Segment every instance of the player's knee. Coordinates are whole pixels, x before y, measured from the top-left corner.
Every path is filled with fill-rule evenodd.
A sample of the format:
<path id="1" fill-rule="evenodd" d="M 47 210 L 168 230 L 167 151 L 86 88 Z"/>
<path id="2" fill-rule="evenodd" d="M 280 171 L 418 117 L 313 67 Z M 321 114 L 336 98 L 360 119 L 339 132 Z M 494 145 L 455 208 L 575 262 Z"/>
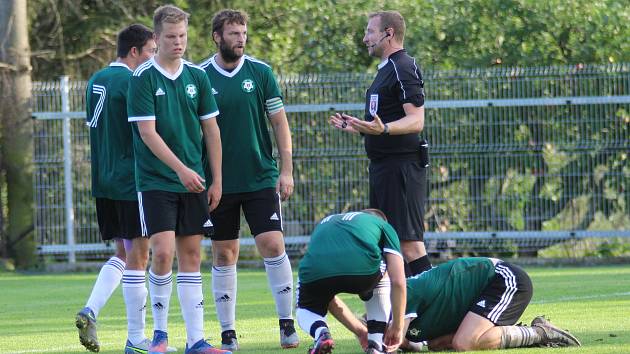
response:
<path id="1" fill-rule="evenodd" d="M 170 250 L 162 250 L 154 249 L 152 252 L 152 259 L 154 263 L 161 264 L 166 264 L 172 262 L 172 260 L 174 256 L 174 252 Z"/>
<path id="2" fill-rule="evenodd" d="M 459 351 L 468 351 L 473 350 L 477 347 L 476 346 L 473 340 L 470 338 L 462 336 L 455 336 L 452 340 L 452 346 L 454 350 Z"/>

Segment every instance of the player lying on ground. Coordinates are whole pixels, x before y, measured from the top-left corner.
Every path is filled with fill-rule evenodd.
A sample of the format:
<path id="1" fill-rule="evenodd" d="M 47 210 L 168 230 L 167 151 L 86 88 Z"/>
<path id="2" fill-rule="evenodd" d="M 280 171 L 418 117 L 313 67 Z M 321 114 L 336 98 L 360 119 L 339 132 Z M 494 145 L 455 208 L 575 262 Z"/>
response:
<path id="1" fill-rule="evenodd" d="M 580 346 L 579 340 L 568 332 L 555 326 L 542 316 L 534 318 L 530 326 L 515 325 L 531 300 L 533 290 L 531 280 L 524 270 L 507 262 L 491 258 L 459 258 L 440 265 L 407 280 L 407 303 L 405 319 L 405 328 L 406 338 L 400 348 L 417 352 L 422 347 L 418 343 L 428 341 L 429 350 L 443 350 L 452 349 L 461 351 L 539 346 L 557 347 L 562 346 Z M 337 297 L 329 304 L 329 311 L 358 337 L 362 346 L 366 344 L 367 329 Z"/>

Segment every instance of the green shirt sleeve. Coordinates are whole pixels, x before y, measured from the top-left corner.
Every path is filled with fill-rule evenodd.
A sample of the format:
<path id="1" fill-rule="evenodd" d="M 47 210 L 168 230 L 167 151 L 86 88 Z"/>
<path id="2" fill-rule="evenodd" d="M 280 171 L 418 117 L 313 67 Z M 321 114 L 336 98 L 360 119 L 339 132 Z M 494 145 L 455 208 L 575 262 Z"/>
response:
<path id="1" fill-rule="evenodd" d="M 156 120 L 154 105 L 154 96 L 150 82 L 148 79 L 149 75 L 138 75 L 137 77 L 134 73 L 129 82 L 127 106 L 128 114 L 128 122 L 151 120 Z"/>
<path id="2" fill-rule="evenodd" d="M 200 119 L 203 120 L 218 116 L 219 112 L 217 104 L 213 94 L 212 93 L 212 87 L 209 79 L 205 71 L 201 70 L 196 74 L 199 78 L 199 88 L 200 102 L 199 100 L 198 114 Z"/>

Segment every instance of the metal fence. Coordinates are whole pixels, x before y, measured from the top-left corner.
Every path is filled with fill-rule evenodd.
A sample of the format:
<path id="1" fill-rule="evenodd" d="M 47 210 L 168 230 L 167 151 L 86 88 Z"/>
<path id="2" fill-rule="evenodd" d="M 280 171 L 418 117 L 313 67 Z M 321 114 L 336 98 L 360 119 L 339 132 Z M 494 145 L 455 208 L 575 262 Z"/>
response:
<path id="1" fill-rule="evenodd" d="M 628 163 L 630 140 L 630 64 L 531 68 L 507 68 L 424 72 L 427 97 L 425 132 L 431 146 L 430 194 L 426 218 L 428 249 L 435 254 L 493 254 L 505 257 L 523 255 L 578 257 L 610 252 L 614 255 L 630 255 L 630 190 L 630 169 Z M 288 250 L 300 254 L 316 221 L 330 213 L 367 207 L 367 162 L 360 137 L 342 133 L 329 127 L 327 121 L 331 112 L 340 111 L 362 116 L 365 89 L 374 77 L 370 74 L 326 74 L 322 75 L 296 75 L 279 77 L 293 135 L 295 194 L 283 207 Z M 89 150 L 88 132 L 83 121 L 85 82 L 70 82 L 66 78 L 57 82 L 35 83 L 33 92 L 35 125 L 35 165 L 36 231 L 41 253 L 68 260 L 102 253 L 107 247 L 100 243 L 90 187 Z M 242 241 L 245 245 L 253 244 L 245 225 Z"/>

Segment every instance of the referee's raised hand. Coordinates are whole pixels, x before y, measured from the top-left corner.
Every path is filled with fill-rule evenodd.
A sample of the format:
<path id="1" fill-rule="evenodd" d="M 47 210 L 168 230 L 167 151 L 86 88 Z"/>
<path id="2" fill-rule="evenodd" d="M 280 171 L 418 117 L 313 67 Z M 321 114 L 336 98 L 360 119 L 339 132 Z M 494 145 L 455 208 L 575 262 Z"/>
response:
<path id="1" fill-rule="evenodd" d="M 381 135 L 385 130 L 385 125 L 377 114 L 373 114 L 373 121 L 365 121 L 358 119 L 350 120 L 349 124 L 357 131 L 364 134 L 375 135 Z"/>
<path id="2" fill-rule="evenodd" d="M 359 120 L 358 118 L 348 115 L 344 113 L 336 113 L 329 117 L 329 122 L 333 127 L 347 132 L 354 133 L 359 133 L 359 131 L 355 130 L 350 123 L 354 120 Z"/>

